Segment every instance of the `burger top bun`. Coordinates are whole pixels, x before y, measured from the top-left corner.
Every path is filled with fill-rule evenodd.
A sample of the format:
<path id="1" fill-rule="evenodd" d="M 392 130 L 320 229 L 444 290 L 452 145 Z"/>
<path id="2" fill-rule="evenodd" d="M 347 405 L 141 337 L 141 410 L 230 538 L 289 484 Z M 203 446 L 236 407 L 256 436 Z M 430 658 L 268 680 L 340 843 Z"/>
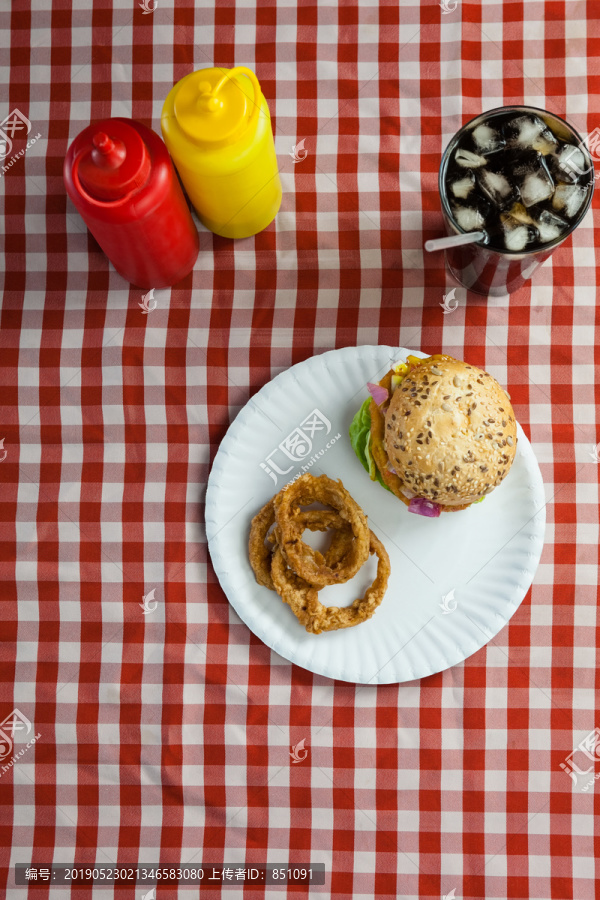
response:
<path id="1" fill-rule="evenodd" d="M 426 360 L 408 374 L 394 392 L 385 416 L 385 444 L 390 463 L 408 491 L 415 495 L 443 505 L 456 506 L 476 501 L 499 485 L 510 469 L 516 452 L 517 437 L 515 416 L 507 393 L 492 376 L 480 369 L 446 356 L 438 356 Z"/>

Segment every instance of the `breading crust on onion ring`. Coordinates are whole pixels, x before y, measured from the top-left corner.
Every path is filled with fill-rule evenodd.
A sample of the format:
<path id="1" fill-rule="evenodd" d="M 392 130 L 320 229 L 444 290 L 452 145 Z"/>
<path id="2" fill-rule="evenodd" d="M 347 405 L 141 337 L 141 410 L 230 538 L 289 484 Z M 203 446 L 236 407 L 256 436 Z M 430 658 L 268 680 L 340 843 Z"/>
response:
<path id="1" fill-rule="evenodd" d="M 381 542 L 369 529 L 365 515 L 341 483 L 323 476 L 317 477 L 308 474 L 299 479 L 297 492 L 285 496 L 291 486 L 285 488 L 267 503 L 252 520 L 249 541 L 250 561 L 258 583 L 278 593 L 308 632 L 314 634 L 354 626 L 370 618 L 378 607 L 385 593 L 390 572 L 389 557 Z M 378 558 L 376 578 L 363 596 L 347 607 L 326 607 L 319 601 L 318 590 L 327 584 L 339 584 L 348 581 L 373 552 Z M 313 549 L 300 540 L 305 529 L 331 532 L 330 544 L 323 553 Z M 334 509 L 303 509 L 299 507 L 316 501 L 328 504 Z"/>
<path id="2" fill-rule="evenodd" d="M 283 555 L 290 568 L 311 585 L 322 587 L 326 585 L 343 583 L 353 577 L 369 556 L 369 530 L 366 517 L 360 507 L 344 487 L 341 481 L 335 481 L 324 475 L 316 477 L 307 472 L 274 497 L 273 501 L 275 513 L 277 541 Z M 298 515 L 299 506 L 319 502 L 333 507 L 350 526 L 353 534 L 353 541 L 342 561 L 328 566 L 322 556 L 301 540 L 303 525 Z"/>
<path id="3" fill-rule="evenodd" d="M 268 534 L 275 521 L 275 513 L 272 498 L 252 520 L 249 541 L 249 558 L 257 583 L 276 592 L 271 573 L 273 546 L 269 547 L 265 541 L 275 544 L 275 533 Z M 343 562 L 345 555 L 349 549 L 348 539 L 352 534 L 349 524 L 336 512 L 328 510 L 308 510 L 298 513 L 298 526 L 303 530 L 307 528 L 312 531 L 326 531 L 334 529 L 330 545 L 324 556 L 315 550 L 315 556 L 327 566 L 336 566 Z"/>
<path id="4" fill-rule="evenodd" d="M 356 599 L 349 607 L 325 607 L 318 598 L 318 590 L 288 568 L 280 546 L 275 547 L 272 564 L 272 576 L 275 586 L 283 601 L 288 604 L 307 632 L 315 634 L 354 626 L 371 618 L 384 597 L 390 572 L 390 564 L 388 555 L 382 543 L 373 533 L 369 531 L 370 537 L 369 551 L 376 554 L 378 558 L 376 578 L 362 598 Z"/>

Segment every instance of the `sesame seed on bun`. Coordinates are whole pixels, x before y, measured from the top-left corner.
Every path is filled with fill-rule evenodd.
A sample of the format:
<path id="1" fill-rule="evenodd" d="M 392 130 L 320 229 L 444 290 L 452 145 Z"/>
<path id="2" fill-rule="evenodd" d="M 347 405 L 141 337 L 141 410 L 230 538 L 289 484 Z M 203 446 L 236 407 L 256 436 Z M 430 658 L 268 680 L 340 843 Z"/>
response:
<path id="1" fill-rule="evenodd" d="M 507 475 L 514 459 L 517 443 L 516 421 L 508 394 L 491 375 L 480 369 L 448 356 L 436 356 L 425 360 L 406 375 L 393 393 L 385 415 L 385 448 L 393 470 L 411 494 L 444 506 L 454 507 L 472 503 L 493 491 Z"/>

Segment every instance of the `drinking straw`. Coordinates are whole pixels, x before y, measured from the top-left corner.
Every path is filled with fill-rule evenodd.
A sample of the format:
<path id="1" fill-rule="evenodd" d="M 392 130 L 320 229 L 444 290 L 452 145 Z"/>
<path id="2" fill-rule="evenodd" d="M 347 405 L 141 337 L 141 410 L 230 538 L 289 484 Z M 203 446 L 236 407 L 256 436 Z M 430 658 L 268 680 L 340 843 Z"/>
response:
<path id="1" fill-rule="evenodd" d="M 424 246 L 426 251 L 431 252 L 477 242 L 486 237 L 485 232 L 477 231 L 426 241 Z"/>

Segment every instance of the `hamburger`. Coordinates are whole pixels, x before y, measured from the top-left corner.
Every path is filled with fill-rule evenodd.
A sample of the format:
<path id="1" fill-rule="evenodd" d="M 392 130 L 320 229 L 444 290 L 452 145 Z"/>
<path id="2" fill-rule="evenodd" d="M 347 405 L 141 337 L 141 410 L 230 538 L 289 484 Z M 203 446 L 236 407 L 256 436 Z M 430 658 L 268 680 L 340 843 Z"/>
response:
<path id="1" fill-rule="evenodd" d="M 516 422 L 509 395 L 491 375 L 480 369 L 446 355 L 436 355 L 423 359 L 408 355 L 406 363 L 397 363 L 378 384 L 367 384 L 370 394 L 356 414 L 350 428 L 350 438 L 354 451 L 371 478 L 396 495 L 413 512 L 434 518 L 442 512 L 462 510 L 482 500 L 504 480 L 513 462 L 517 445 Z"/>

